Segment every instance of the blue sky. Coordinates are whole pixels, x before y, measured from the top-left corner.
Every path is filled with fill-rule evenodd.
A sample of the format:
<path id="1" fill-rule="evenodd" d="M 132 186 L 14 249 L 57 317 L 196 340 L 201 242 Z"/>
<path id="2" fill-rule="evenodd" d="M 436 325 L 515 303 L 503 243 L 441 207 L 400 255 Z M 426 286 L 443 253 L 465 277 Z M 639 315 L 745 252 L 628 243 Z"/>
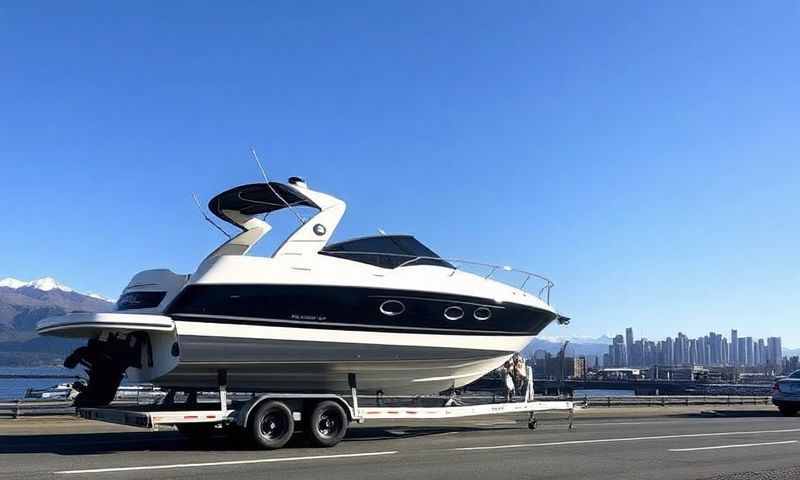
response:
<path id="1" fill-rule="evenodd" d="M 220 241 L 220 235 L 202 223 L 190 193 L 205 199 L 230 186 L 260 179 L 247 147 L 255 144 L 273 177 L 305 176 L 314 187 L 346 199 L 350 207 L 335 239 L 376 232 L 414 233 L 441 254 L 499 262 L 539 271 L 554 279 L 553 303 L 575 318 L 569 328 L 549 327 L 544 334 L 597 336 L 630 327 L 652 339 L 682 331 L 694 336 L 738 327 L 741 335 L 782 335 L 789 346 L 800 346 L 798 248 L 800 233 L 800 58 L 797 54 L 800 8 L 795 2 L 321 2 L 137 2 L 133 4 L 4 2 L 0 9 L 0 226 L 0 275 L 28 279 L 50 275 L 75 288 L 116 297 L 134 272 L 160 266 L 187 273 Z M 277 235 L 294 227 L 288 215 L 275 223 Z"/>

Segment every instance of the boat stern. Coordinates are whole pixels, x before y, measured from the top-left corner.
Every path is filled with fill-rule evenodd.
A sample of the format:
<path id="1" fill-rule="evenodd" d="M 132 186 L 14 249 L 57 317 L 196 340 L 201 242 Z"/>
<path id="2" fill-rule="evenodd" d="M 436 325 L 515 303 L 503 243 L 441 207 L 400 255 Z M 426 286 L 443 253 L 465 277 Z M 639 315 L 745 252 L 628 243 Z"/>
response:
<path id="1" fill-rule="evenodd" d="M 86 345 L 79 347 L 65 359 L 64 366 L 68 368 L 83 367 L 88 375 L 88 383 L 79 387 L 81 391 L 75 400 L 75 406 L 103 406 L 111 402 L 124 376 L 134 382 L 147 382 L 165 375 L 177 366 L 180 356 L 180 348 L 174 323 L 170 317 L 152 314 L 112 313 L 91 313 L 79 312 L 44 319 L 37 323 L 37 332 L 41 335 L 88 339 Z"/>

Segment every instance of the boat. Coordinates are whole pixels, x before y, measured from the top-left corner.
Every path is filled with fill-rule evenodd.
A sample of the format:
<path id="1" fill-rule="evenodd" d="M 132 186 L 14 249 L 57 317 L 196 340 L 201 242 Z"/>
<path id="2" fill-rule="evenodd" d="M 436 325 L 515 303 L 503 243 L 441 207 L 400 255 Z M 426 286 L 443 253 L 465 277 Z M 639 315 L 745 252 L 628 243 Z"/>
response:
<path id="1" fill-rule="evenodd" d="M 192 274 L 178 274 L 166 269 L 144 271 L 135 275 L 120 296 L 113 313 L 76 312 L 39 321 L 37 331 L 42 335 L 85 338 L 89 341 L 66 359 L 65 367 L 85 366 L 90 382 L 76 400 L 76 405 L 93 406 L 109 404 L 123 377 L 134 383 L 148 382 L 167 389 L 214 390 L 223 382 L 229 391 L 312 392 L 348 392 L 356 381 L 361 392 L 389 395 L 436 393 L 466 385 L 503 364 L 552 322 L 565 323 L 569 321 L 550 304 L 551 281 L 537 274 L 504 266 L 442 258 L 411 235 L 384 234 L 331 243 L 330 238 L 347 210 L 344 200 L 310 188 L 303 179 L 294 176 L 285 183 L 270 181 L 236 186 L 213 197 L 207 206 L 212 214 L 240 230 L 210 253 Z M 247 254 L 272 229 L 266 219 L 279 210 L 293 213 L 300 226 L 268 257 Z M 500 274 L 519 274 L 519 284 L 514 285 L 498 280 Z"/>
<path id="2" fill-rule="evenodd" d="M 73 382 L 71 383 L 62 383 L 46 388 L 41 389 L 33 388 L 28 388 L 25 393 L 23 399 L 29 399 L 54 400 L 74 400 L 83 387 L 80 381 L 78 385 Z M 120 385 L 117 389 L 115 394 L 114 401 L 121 401 L 152 402 L 164 397 L 166 393 L 157 387 L 149 384 L 138 384 L 136 385 Z"/>
<path id="3" fill-rule="evenodd" d="M 78 393 L 78 391 L 74 389 L 72 383 L 61 383 L 47 388 L 40 389 L 34 388 L 28 388 L 25 392 L 23 399 L 28 400 L 64 400 L 73 399 Z"/>

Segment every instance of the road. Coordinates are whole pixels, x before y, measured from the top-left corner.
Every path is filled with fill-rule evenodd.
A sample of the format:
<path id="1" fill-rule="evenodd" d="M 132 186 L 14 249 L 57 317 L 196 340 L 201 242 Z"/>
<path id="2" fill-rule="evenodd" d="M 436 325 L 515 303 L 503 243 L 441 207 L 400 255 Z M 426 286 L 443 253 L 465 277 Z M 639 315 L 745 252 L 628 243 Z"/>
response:
<path id="1" fill-rule="evenodd" d="M 199 445 L 188 442 L 175 432 L 150 432 L 132 428 L 68 418 L 0 420 L 0 479 L 165 478 L 234 478 L 238 480 L 272 478 L 288 479 L 317 478 L 328 480 L 364 478 L 406 479 L 419 478 L 497 479 L 502 478 L 573 479 L 703 479 L 728 480 L 768 478 L 800 478 L 800 418 L 783 418 L 771 407 L 719 408 L 715 413 L 701 412 L 700 408 L 666 408 L 590 409 L 576 413 L 575 428 L 569 432 L 563 414 L 542 416 L 537 431 L 528 430 L 525 417 L 516 416 L 421 422 L 402 421 L 354 426 L 345 441 L 333 449 L 308 448 L 299 439 L 280 451 L 264 452 L 233 444 L 224 435 Z"/>

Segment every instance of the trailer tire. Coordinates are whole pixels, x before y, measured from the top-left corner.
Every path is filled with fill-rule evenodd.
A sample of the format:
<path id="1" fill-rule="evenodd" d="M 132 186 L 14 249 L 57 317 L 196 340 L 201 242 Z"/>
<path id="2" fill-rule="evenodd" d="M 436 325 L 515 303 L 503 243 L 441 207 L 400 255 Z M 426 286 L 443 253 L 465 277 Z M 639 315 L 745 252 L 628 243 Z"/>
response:
<path id="1" fill-rule="evenodd" d="M 257 446 L 264 449 L 278 449 L 284 446 L 291 438 L 294 432 L 294 421 L 291 410 L 284 403 L 277 401 L 268 401 L 259 405 L 248 428 L 251 437 Z"/>
<path id="2" fill-rule="evenodd" d="M 317 403 L 308 418 L 305 427 L 309 441 L 315 446 L 322 447 L 332 447 L 339 443 L 344 437 L 348 428 L 349 420 L 347 414 L 339 403 L 331 400 L 327 400 Z"/>

